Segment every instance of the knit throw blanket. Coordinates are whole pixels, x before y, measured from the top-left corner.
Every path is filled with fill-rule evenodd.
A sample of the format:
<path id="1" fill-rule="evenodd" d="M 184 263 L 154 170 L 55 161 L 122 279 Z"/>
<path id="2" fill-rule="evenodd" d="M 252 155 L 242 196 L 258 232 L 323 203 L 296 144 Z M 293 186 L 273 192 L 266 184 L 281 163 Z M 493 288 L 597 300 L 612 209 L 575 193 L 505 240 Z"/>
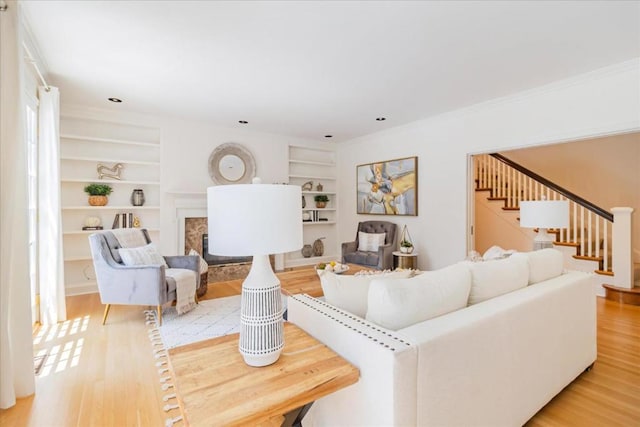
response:
<path id="1" fill-rule="evenodd" d="M 176 268 L 171 268 L 165 270 L 165 276 L 173 278 L 176 282 L 176 310 L 179 315 L 186 313 L 196 307 L 195 299 L 196 287 L 196 273 L 192 270 Z"/>
<path id="2" fill-rule="evenodd" d="M 144 235 L 140 229 L 132 228 L 120 228 L 111 230 L 121 246 L 125 248 L 134 248 L 147 245 L 147 242 Z"/>

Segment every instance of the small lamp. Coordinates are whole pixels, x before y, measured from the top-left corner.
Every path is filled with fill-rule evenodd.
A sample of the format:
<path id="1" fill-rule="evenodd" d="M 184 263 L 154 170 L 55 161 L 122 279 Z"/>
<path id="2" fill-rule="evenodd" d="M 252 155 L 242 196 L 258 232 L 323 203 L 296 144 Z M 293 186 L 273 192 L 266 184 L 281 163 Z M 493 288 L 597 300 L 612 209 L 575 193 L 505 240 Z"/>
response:
<path id="1" fill-rule="evenodd" d="M 539 228 L 539 231 L 534 240 L 533 250 L 537 250 L 546 248 L 553 247 L 554 237 L 547 233 L 547 228 L 565 228 L 569 226 L 569 205 L 568 201 L 562 200 L 540 200 L 536 201 L 524 201 L 520 202 L 520 226 L 527 228 Z"/>
<path id="2" fill-rule="evenodd" d="M 253 184 L 221 185 L 208 188 L 208 230 L 210 254 L 233 256 L 253 256 L 251 269 L 242 286 L 241 305 L 241 324 L 239 350 L 248 366 L 268 366 L 277 361 L 284 345 L 283 310 L 280 283 L 270 264 L 269 255 L 299 250 L 302 246 L 302 217 L 301 190 L 299 186 L 287 185 L 261 184 L 259 178 L 254 178 Z"/>

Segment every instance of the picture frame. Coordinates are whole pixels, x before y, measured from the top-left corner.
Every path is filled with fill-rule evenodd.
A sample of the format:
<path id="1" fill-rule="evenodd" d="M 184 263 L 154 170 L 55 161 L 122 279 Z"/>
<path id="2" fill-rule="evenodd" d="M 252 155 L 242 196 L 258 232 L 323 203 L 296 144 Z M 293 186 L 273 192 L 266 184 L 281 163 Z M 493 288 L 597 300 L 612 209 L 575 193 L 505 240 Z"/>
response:
<path id="1" fill-rule="evenodd" d="M 418 216 L 418 156 L 409 157 L 357 165 L 356 169 L 357 185 L 357 214 Z"/>

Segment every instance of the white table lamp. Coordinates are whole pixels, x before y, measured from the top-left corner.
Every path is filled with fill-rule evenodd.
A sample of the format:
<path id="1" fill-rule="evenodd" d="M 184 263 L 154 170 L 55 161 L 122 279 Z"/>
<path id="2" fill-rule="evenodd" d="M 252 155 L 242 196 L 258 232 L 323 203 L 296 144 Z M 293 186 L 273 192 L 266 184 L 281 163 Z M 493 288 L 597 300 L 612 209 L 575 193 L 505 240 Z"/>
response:
<path id="1" fill-rule="evenodd" d="M 208 188 L 208 233 L 210 254 L 232 256 L 253 255 L 251 270 L 242 285 L 241 308 L 241 325 L 239 349 L 246 363 L 251 366 L 266 366 L 273 363 L 278 359 L 284 345 L 283 310 L 280 283 L 270 264 L 269 255 L 299 250 L 302 246 L 302 219 L 301 190 L 299 186 L 263 184 L 256 177 L 253 184 L 221 185 Z"/>
<path id="2" fill-rule="evenodd" d="M 539 228 L 538 233 L 534 240 L 533 250 L 537 250 L 553 246 L 554 237 L 547 233 L 547 228 L 565 228 L 569 226 L 569 203 L 565 200 L 538 200 L 536 201 L 524 201 L 520 202 L 520 226 L 527 228 Z"/>

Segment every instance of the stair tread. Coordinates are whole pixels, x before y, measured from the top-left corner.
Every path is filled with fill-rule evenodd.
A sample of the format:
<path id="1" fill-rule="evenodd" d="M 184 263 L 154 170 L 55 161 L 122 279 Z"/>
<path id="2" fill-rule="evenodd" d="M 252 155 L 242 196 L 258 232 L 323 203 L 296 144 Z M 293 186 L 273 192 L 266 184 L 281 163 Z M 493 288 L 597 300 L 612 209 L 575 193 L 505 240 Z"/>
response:
<path id="1" fill-rule="evenodd" d="M 636 294 L 640 295 L 640 287 L 636 286 L 632 288 L 624 288 L 609 284 L 603 284 L 602 286 L 608 289 L 615 290 L 615 291 L 629 293 Z"/>

